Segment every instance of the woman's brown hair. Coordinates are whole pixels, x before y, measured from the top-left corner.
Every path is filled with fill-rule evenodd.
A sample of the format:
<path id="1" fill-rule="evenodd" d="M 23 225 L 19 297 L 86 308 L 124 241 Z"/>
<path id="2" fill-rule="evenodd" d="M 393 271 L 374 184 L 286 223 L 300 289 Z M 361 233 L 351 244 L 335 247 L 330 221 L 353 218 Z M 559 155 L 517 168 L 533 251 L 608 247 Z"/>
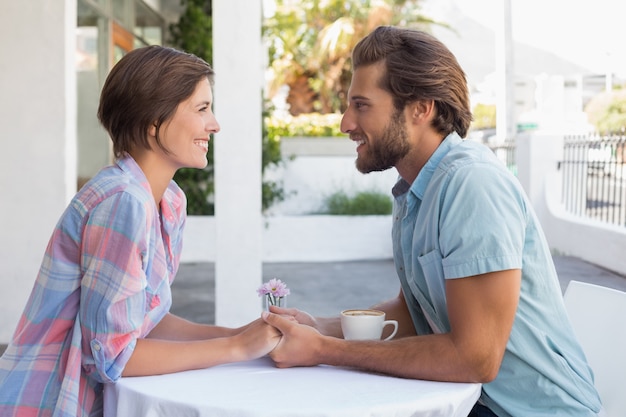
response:
<path id="1" fill-rule="evenodd" d="M 208 63 L 194 55 L 171 48 L 159 46 L 147 46 L 130 51 L 113 67 L 106 80 L 101 93 L 98 114 L 99 121 L 109 134 L 113 142 L 113 150 L 116 158 L 120 158 L 136 147 L 150 148 L 147 133 L 151 125 L 156 127 L 156 143 L 167 152 L 161 143 L 159 136 L 159 128 L 174 115 L 178 105 L 192 95 L 197 85 L 203 78 L 207 78 L 212 84 L 214 72 Z"/>

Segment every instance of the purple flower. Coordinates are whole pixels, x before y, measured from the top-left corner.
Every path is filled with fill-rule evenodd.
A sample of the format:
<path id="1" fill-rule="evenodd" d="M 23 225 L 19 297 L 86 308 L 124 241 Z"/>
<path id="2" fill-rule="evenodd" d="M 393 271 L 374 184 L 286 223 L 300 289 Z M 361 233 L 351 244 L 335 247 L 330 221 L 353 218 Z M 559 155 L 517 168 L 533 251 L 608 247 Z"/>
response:
<path id="1" fill-rule="evenodd" d="M 275 297 L 282 297 L 290 294 L 290 290 L 287 288 L 286 284 L 279 279 L 274 278 L 269 281 L 265 283 L 256 290 L 259 296 L 270 294 Z"/>
<path id="2" fill-rule="evenodd" d="M 260 296 L 266 296 L 271 305 L 276 305 L 278 300 L 290 294 L 290 290 L 287 288 L 286 284 L 279 279 L 273 278 L 259 287 L 257 290 L 257 294 Z"/>

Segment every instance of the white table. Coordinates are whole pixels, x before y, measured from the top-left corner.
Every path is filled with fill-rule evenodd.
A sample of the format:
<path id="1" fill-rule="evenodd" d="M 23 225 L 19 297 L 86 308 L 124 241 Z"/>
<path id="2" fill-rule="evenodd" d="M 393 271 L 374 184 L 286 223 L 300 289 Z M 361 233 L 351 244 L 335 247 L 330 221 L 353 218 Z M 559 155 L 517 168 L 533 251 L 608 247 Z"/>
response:
<path id="1" fill-rule="evenodd" d="M 327 366 L 278 369 L 268 357 L 252 361 L 223 365 L 202 370 L 190 371 L 158 376 L 121 378 L 116 384 L 106 384 L 104 417 L 146 416 L 259 417 L 314 417 L 419 416 L 466 417 L 480 395 L 481 385 L 468 383 L 449 383 L 404 379 Z"/>

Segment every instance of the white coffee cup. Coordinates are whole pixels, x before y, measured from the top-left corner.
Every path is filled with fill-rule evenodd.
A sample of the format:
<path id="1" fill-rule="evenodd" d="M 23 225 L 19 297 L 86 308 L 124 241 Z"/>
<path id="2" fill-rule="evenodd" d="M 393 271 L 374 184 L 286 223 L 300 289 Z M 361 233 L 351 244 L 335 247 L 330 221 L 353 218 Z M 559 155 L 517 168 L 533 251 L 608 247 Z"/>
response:
<path id="1" fill-rule="evenodd" d="M 394 328 L 391 334 L 383 340 L 390 340 L 397 332 L 399 323 L 395 320 L 385 320 L 385 314 L 383 311 L 370 309 L 350 309 L 342 311 L 341 316 L 341 326 L 344 338 L 347 340 L 380 340 L 384 328 L 388 325 L 392 325 Z"/>

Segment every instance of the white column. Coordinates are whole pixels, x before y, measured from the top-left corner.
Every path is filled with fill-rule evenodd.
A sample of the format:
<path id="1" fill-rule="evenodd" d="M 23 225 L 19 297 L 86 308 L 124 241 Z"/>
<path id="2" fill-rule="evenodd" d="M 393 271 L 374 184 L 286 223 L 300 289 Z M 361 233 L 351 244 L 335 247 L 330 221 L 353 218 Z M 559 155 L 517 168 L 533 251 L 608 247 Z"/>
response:
<path id="1" fill-rule="evenodd" d="M 607 51 L 606 54 L 606 63 L 605 86 L 605 91 L 608 92 L 612 92 L 613 88 L 613 72 L 614 68 L 613 61 L 613 57 L 611 52 Z"/>
<path id="2" fill-rule="evenodd" d="M 0 7 L 0 54 L 2 58 L 0 85 L 0 111 L 3 121 L 0 141 L 3 150 L 0 154 L 0 266 L 0 343 L 7 343 L 11 337 L 33 285 L 48 240 L 58 219 L 76 188 L 76 89 L 75 56 L 76 0 L 61 0 L 52 2 L 41 0 L 26 1 L 4 1 Z"/>
<path id="3" fill-rule="evenodd" d="M 511 16 L 511 0 L 495 1 L 497 7 L 501 9 L 499 15 L 501 19 L 495 19 L 497 23 L 495 32 L 496 44 L 496 73 L 497 79 L 496 102 L 496 139 L 501 142 L 507 139 L 512 139 L 516 132 L 515 119 L 514 80 L 515 75 L 513 59 L 512 21 Z"/>
<path id="4" fill-rule="evenodd" d="M 563 75 L 549 75 L 543 74 L 535 77 L 536 85 L 536 98 L 539 129 L 543 132 L 558 132 L 571 131 L 571 126 L 566 126 L 565 121 L 565 79 Z"/>
<path id="5" fill-rule="evenodd" d="M 261 302 L 255 291 L 262 282 L 262 258 L 261 165 L 263 60 L 261 33 L 261 2 L 244 0 L 213 0 L 213 56 L 216 79 L 214 91 L 215 113 L 222 130 L 215 136 L 215 207 L 216 229 L 216 261 L 215 272 L 216 324 L 228 326 L 242 325 L 260 316 Z"/>

